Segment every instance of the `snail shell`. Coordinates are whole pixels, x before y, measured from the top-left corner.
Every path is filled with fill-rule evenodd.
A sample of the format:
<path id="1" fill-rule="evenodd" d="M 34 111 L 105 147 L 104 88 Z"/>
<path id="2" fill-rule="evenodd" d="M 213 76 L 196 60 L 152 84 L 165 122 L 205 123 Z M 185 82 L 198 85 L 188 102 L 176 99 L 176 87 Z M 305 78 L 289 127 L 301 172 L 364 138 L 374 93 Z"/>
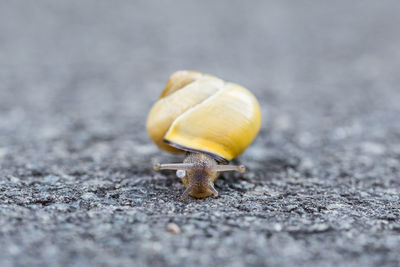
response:
<path id="1" fill-rule="evenodd" d="M 176 71 L 169 79 L 157 102 L 153 106 L 148 116 L 147 123 L 147 130 L 151 138 L 161 149 L 171 152 L 201 152 L 209 155 L 221 162 L 226 163 L 241 154 L 255 138 L 260 128 L 261 120 L 260 108 L 257 100 L 251 92 L 237 84 L 226 82 L 214 76 L 194 71 Z"/>

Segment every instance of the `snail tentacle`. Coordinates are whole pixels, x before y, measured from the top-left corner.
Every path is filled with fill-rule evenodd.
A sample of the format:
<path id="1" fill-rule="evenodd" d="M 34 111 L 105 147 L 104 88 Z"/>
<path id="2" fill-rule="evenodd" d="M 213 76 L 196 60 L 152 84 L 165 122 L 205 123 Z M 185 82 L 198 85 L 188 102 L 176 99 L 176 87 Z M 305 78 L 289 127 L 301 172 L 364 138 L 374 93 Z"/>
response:
<path id="1" fill-rule="evenodd" d="M 244 173 L 246 169 L 244 165 L 216 165 L 213 169 L 213 170 L 218 172 L 233 171 L 237 171 L 241 173 Z"/>
<path id="2" fill-rule="evenodd" d="M 218 192 L 210 182 L 209 187 L 209 188 L 215 197 L 218 197 L 219 193 Z"/>
<path id="3" fill-rule="evenodd" d="M 194 166 L 194 164 L 190 163 L 173 163 L 165 164 L 157 163 L 153 165 L 153 169 L 156 171 L 163 170 L 189 170 L 193 168 Z"/>
<path id="4" fill-rule="evenodd" d="M 193 185 L 189 185 L 181 196 L 181 200 L 185 200 L 187 198 L 193 187 Z"/>

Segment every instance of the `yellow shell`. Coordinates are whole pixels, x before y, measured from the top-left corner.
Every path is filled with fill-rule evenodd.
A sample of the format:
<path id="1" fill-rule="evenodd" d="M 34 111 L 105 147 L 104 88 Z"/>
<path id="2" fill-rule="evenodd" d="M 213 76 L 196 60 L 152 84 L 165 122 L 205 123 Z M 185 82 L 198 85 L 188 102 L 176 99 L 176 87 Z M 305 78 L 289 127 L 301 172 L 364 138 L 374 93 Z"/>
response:
<path id="1" fill-rule="evenodd" d="M 221 161 L 228 161 L 240 155 L 250 144 L 256 136 L 260 128 L 261 120 L 261 115 L 258 102 L 254 95 L 246 89 L 234 83 L 228 83 L 214 76 L 192 71 L 179 71 L 171 75 L 165 88 L 149 113 L 147 121 L 147 130 L 151 138 L 160 148 L 171 152 L 200 151 L 211 155 Z"/>

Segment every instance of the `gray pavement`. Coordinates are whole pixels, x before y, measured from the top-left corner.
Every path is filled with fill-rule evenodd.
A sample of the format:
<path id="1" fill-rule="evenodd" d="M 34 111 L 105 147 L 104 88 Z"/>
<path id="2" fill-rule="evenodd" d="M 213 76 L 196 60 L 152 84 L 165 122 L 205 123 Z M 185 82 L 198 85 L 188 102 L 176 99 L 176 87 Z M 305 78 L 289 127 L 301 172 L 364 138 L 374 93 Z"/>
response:
<path id="1" fill-rule="evenodd" d="M 2 0 L 0 4 L 0 266 L 354 266 L 400 266 L 400 5 L 398 1 L 92 1 L 44 1 Z M 263 126 L 257 139 L 238 160 L 249 168 L 245 174 L 225 174 L 216 182 L 219 198 L 178 200 L 184 187 L 172 172 L 154 173 L 151 168 L 153 162 L 182 161 L 181 157 L 159 151 L 149 139 L 145 130 L 146 115 L 171 73 L 180 69 L 200 70 L 246 86 L 259 98 L 263 115 Z M 179 227 L 180 234 L 169 233 L 167 226 L 172 223 Z"/>

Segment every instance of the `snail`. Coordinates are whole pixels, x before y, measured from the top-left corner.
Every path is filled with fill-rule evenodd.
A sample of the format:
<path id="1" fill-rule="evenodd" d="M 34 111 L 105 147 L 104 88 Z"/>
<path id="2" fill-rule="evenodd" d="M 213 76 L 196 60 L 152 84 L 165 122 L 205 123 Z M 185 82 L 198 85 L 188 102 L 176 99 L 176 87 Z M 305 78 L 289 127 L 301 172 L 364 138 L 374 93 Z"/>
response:
<path id="1" fill-rule="evenodd" d="M 258 101 L 250 91 L 237 84 L 226 82 L 214 76 L 194 71 L 177 71 L 171 75 L 157 102 L 152 107 L 148 116 L 146 126 L 149 136 L 159 148 L 172 153 L 188 153 L 183 163 L 160 164 L 156 163 L 153 170 L 176 170 L 177 177 L 181 178 L 186 189 L 180 198 L 184 200 L 189 195 L 196 198 L 204 198 L 211 195 L 218 196 L 218 192 L 214 187 L 214 183 L 220 172 L 229 171 L 245 172 L 244 165 L 227 165 L 229 161 L 237 157 L 247 148 L 257 135 L 261 124 L 261 114 Z"/>

